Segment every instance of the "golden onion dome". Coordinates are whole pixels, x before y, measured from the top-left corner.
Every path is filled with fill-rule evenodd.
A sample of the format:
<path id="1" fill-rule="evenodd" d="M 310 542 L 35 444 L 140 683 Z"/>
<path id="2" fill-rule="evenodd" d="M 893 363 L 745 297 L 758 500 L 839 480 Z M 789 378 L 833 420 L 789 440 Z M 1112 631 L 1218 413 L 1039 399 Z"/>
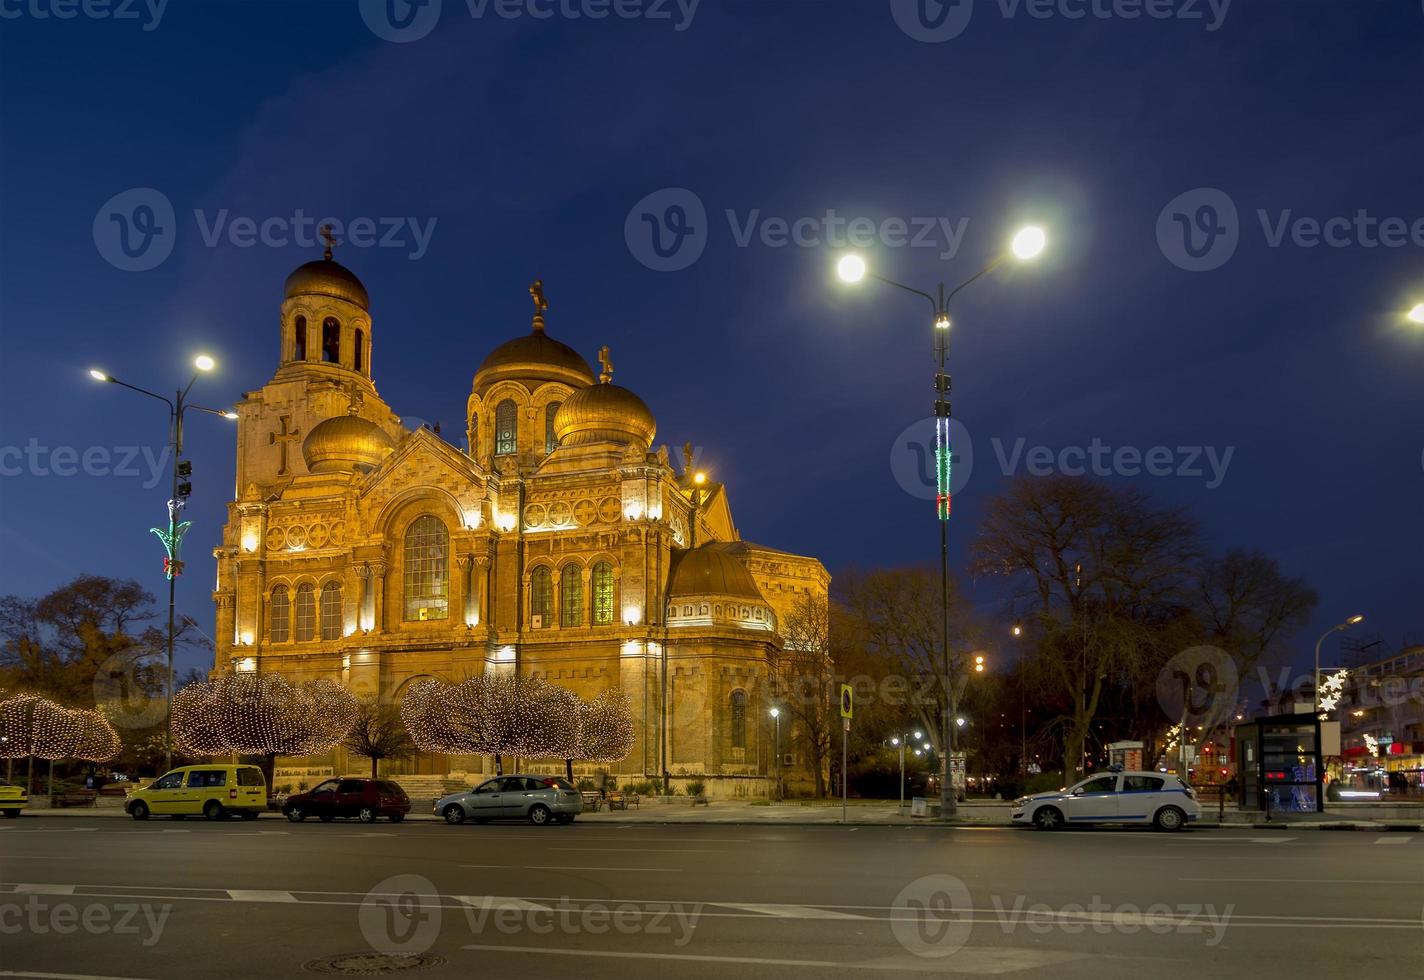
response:
<path id="1" fill-rule="evenodd" d="M 607 381 L 579 389 L 565 399 L 558 410 L 553 423 L 555 438 L 560 446 L 585 445 L 598 442 L 610 442 L 639 445 L 645 450 L 650 447 L 656 432 L 656 421 L 646 404 L 632 391 Z"/>
<path id="2" fill-rule="evenodd" d="M 309 262 L 300 266 L 287 277 L 285 285 L 285 298 L 290 299 L 301 296 L 322 296 L 331 297 L 355 304 L 364 310 L 369 310 L 369 298 L 365 287 L 356 275 L 339 263 L 331 259 L 331 254 L 329 249 L 325 258 Z"/>
<path id="3" fill-rule="evenodd" d="M 668 596 L 720 595 L 731 596 L 765 602 L 749 570 L 738 560 L 726 552 L 717 541 L 692 549 L 679 551 L 675 550 L 672 558 L 668 591 Z"/>
<path id="4" fill-rule="evenodd" d="M 378 465 L 394 451 L 395 445 L 391 437 L 376 423 L 353 414 L 326 419 L 312 428 L 303 442 L 302 451 L 309 471 L 313 473 L 327 473 L 354 470 L 368 471 Z"/>
<path id="5" fill-rule="evenodd" d="M 542 318 L 537 318 L 533 332 L 501 344 L 484 359 L 474 377 L 474 389 L 481 394 L 496 382 L 508 380 L 540 383 L 556 380 L 577 388 L 592 384 L 595 377 L 586 360 L 571 347 L 548 336 L 543 329 Z"/>

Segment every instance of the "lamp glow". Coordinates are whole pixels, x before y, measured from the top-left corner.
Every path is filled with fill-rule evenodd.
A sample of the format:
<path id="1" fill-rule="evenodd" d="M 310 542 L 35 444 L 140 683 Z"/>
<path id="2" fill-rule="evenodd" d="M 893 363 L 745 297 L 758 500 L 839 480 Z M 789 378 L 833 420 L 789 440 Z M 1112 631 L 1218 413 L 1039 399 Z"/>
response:
<path id="1" fill-rule="evenodd" d="M 705 484 L 707 480 L 707 476 L 705 472 L 700 471 L 695 474 L 693 479 L 695 484 L 699 486 Z"/>
<path id="2" fill-rule="evenodd" d="M 1360 614 L 1352 616 L 1346 620 L 1346 625 L 1356 625 L 1364 620 L 1364 616 Z"/>
<path id="3" fill-rule="evenodd" d="M 194 365 L 198 370 L 206 372 L 212 370 L 215 366 L 215 362 L 213 358 L 205 354 L 197 356 L 194 361 Z"/>
<path id="4" fill-rule="evenodd" d="M 848 283 L 856 283 L 862 280 L 866 274 L 867 268 L 865 261 L 859 255 L 849 254 L 842 257 L 837 264 L 837 273 L 840 279 Z"/>
<path id="5" fill-rule="evenodd" d="M 232 411 L 227 411 L 220 414 L 226 419 L 233 420 L 237 420 L 239 417 L 237 413 Z"/>
<path id="6" fill-rule="evenodd" d="M 1030 260 L 1037 257 L 1044 249 L 1046 245 L 1046 235 L 1042 228 L 1035 226 L 1028 226 L 1018 231 L 1012 240 L 1011 249 L 1016 258 L 1023 260 Z"/>
<path id="7" fill-rule="evenodd" d="M 109 376 L 105 373 L 97 369 L 90 369 L 89 374 L 95 381 L 106 382 L 110 380 Z"/>
<path id="8" fill-rule="evenodd" d="M 771 717 L 775 718 L 779 717 L 780 712 L 778 707 L 772 707 L 770 710 Z"/>
<path id="9" fill-rule="evenodd" d="M 1419 303 L 1412 308 L 1407 315 L 1409 320 L 1417 324 L 1424 324 L 1424 303 Z"/>

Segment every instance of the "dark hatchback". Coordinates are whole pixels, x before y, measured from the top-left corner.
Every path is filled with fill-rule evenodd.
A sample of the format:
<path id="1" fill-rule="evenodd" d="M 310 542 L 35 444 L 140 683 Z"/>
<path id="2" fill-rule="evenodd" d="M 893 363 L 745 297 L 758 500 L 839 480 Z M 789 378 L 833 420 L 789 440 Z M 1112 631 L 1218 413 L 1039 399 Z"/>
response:
<path id="1" fill-rule="evenodd" d="M 400 822 L 410 810 L 410 799 L 399 785 L 390 780 L 363 778 L 339 778 L 325 781 L 309 791 L 289 797 L 284 804 L 282 811 L 291 822 L 301 822 L 311 815 L 327 823 L 338 817 L 354 818 L 370 824 L 380 817 L 387 817 L 393 822 Z"/>

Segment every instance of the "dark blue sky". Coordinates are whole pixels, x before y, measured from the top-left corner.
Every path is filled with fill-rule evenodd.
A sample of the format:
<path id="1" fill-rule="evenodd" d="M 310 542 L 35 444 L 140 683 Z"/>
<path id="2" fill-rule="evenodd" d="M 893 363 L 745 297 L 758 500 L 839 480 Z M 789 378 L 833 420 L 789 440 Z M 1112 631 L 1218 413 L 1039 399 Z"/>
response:
<path id="1" fill-rule="evenodd" d="M 83 571 L 139 578 L 161 594 L 160 548 L 146 528 L 162 520 L 165 490 L 142 475 L 55 475 L 55 448 L 163 446 L 164 407 L 85 377 L 92 364 L 139 384 L 172 388 L 200 349 L 222 362 L 197 397 L 222 407 L 265 382 L 276 365 L 282 278 L 317 250 L 204 235 L 216 222 L 388 218 L 434 227 L 423 253 L 405 224 L 394 248 L 345 244 L 339 254 L 372 294 L 375 383 L 398 412 L 459 430 L 472 374 L 490 347 L 529 328 L 528 281 L 545 279 L 551 334 L 592 355 L 609 343 L 621 382 L 642 394 L 659 418 L 659 441 L 702 445 L 707 466 L 727 484 L 745 537 L 822 557 L 831 568 L 935 559 L 933 506 L 900 489 L 891 447 L 932 402 L 928 307 L 884 287 L 850 290 L 833 280 L 827 245 L 773 247 L 781 220 L 869 217 L 882 232 L 865 254 L 882 273 L 927 288 L 972 274 L 1025 218 L 1047 227 L 1052 249 L 1041 263 L 978 282 L 958 302 L 952 337 L 955 412 L 973 439 L 973 474 L 956 499 L 951 545 L 957 565 L 1015 446 L 1171 448 L 1170 469 L 1192 464 L 1180 446 L 1233 452 L 1218 487 L 1203 456 L 1200 475 L 1122 477 L 1195 512 L 1213 545 L 1262 548 L 1320 588 L 1319 629 L 1361 610 L 1392 645 L 1420 626 L 1424 334 L 1400 316 L 1424 295 L 1424 103 L 1418 96 L 1424 17 L 1419 1 L 1234 0 L 1219 21 L 1207 3 L 1167 5 L 1205 20 L 1129 18 L 1073 0 L 1042 19 L 1008 0 L 978 0 L 963 34 L 938 44 L 917 40 L 892 2 L 702 2 L 689 24 L 673 3 L 666 19 L 471 16 L 464 0 L 447 0 L 427 37 L 390 44 L 368 28 L 359 2 L 170 2 L 159 19 L 39 18 L 53 0 L 7 0 L 0 31 L 0 465 L 0 592 L 39 593 Z M 234 477 L 229 423 L 200 415 L 188 427 L 196 490 L 180 608 L 211 624 L 212 556 Z M 176 211 L 172 254 L 150 271 L 125 271 L 101 209 L 130 188 L 154 188 Z M 685 188 L 707 212 L 688 240 L 704 251 L 680 272 L 649 269 L 637 202 L 666 188 Z M 1238 212 L 1236 251 L 1210 271 L 1188 271 L 1177 214 L 1203 228 L 1201 187 L 1221 190 Z M 927 248 L 898 243 L 898 224 L 963 230 L 955 255 L 941 229 Z M 1309 224 L 1273 242 L 1280 221 L 1336 219 L 1332 243 L 1311 245 Z M 1354 218 L 1394 219 L 1392 245 Z"/>

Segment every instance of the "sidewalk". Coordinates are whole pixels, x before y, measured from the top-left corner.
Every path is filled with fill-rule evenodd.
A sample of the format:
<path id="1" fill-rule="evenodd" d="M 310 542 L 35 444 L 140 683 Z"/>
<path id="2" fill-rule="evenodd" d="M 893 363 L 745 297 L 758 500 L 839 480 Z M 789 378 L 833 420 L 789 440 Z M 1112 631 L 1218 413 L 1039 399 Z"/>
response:
<path id="1" fill-rule="evenodd" d="M 714 801 L 708 806 L 691 806 L 689 801 L 649 799 L 633 810 L 586 812 L 578 817 L 580 823 L 619 824 L 662 824 L 842 826 L 842 810 L 839 803 L 789 803 L 772 804 L 737 801 Z M 1202 819 L 1191 826 L 1202 829 L 1233 828 L 1308 830 L 1343 830 L 1424 832 L 1424 818 L 1373 816 L 1354 804 L 1347 813 L 1273 813 L 1268 821 L 1264 813 L 1226 808 L 1219 819 L 1216 807 L 1204 807 Z M 850 801 L 845 826 L 915 826 L 935 828 L 958 826 L 1010 827 L 1010 804 L 998 801 L 968 801 L 960 804 L 956 818 L 951 824 L 928 818 L 902 817 L 896 802 Z M 26 808 L 22 817 L 129 818 L 118 805 L 92 807 Z M 408 821 L 435 821 L 441 819 L 429 811 L 429 801 L 414 801 Z M 281 815 L 270 811 L 262 820 L 281 819 Z"/>

